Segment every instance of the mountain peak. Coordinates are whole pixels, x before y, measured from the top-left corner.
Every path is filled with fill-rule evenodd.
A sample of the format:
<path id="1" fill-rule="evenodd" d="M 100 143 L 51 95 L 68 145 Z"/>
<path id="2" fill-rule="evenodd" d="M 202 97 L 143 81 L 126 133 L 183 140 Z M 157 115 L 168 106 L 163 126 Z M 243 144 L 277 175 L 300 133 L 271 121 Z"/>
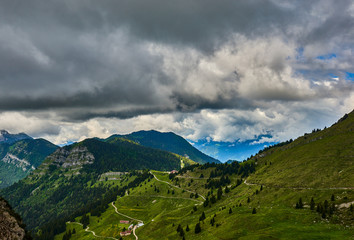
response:
<path id="1" fill-rule="evenodd" d="M 7 135 L 10 133 L 8 131 L 4 130 L 0 130 L 0 135 Z"/>
<path id="2" fill-rule="evenodd" d="M 113 141 L 113 138 L 119 137 L 128 139 L 137 143 L 143 146 L 162 150 L 167 151 L 184 156 L 188 156 L 192 160 L 201 164 L 209 162 L 214 162 L 219 163 L 219 160 L 213 158 L 201 152 L 197 149 L 192 146 L 189 142 L 182 137 L 172 132 L 161 132 L 154 130 L 143 130 L 135 132 L 125 135 L 113 135 L 104 141 L 110 142 L 108 141 Z"/>
<path id="3" fill-rule="evenodd" d="M 10 133 L 6 130 L 0 130 L 0 143 L 6 143 L 10 144 L 21 140 L 28 139 L 33 139 L 33 138 L 24 133 L 12 134 Z"/>

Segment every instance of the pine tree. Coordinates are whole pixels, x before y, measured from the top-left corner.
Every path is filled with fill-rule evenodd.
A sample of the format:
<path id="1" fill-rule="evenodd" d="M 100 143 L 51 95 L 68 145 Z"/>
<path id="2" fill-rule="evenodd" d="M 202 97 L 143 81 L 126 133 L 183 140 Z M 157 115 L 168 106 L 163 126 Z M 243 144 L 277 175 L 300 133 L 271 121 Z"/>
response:
<path id="1" fill-rule="evenodd" d="M 325 209 L 323 209 L 322 214 L 322 218 L 326 218 L 326 214 Z"/>
<path id="2" fill-rule="evenodd" d="M 186 227 L 186 232 L 189 232 L 190 230 L 189 225 L 188 227 L 188 223 Z"/>
<path id="3" fill-rule="evenodd" d="M 81 223 L 83 224 L 83 228 L 84 228 L 88 227 L 86 226 L 89 225 L 89 216 L 85 214 L 84 214 L 81 219 L 80 222 Z"/>
<path id="4" fill-rule="evenodd" d="M 353 204 L 351 204 L 349 208 L 349 211 L 353 213 L 354 209 Z"/>
<path id="5" fill-rule="evenodd" d="M 214 216 L 210 221 L 211 226 L 214 226 L 215 220 Z"/>
<path id="6" fill-rule="evenodd" d="M 320 203 L 317 204 L 316 212 L 320 213 L 321 211 L 322 213 L 322 207 Z"/>
<path id="7" fill-rule="evenodd" d="M 233 213 L 232 212 L 232 209 L 230 207 L 229 209 L 229 214 Z"/>
<path id="8" fill-rule="evenodd" d="M 331 199 L 331 201 L 335 201 L 335 197 L 334 194 L 332 194 Z"/>
<path id="9" fill-rule="evenodd" d="M 333 215 L 333 214 L 335 210 L 335 205 L 336 204 L 332 203 L 329 209 L 329 215 Z"/>
<path id="10" fill-rule="evenodd" d="M 299 198 L 299 208 L 302 209 L 303 207 L 303 205 L 302 198 Z"/>
<path id="11" fill-rule="evenodd" d="M 311 199 L 310 205 L 310 209 L 313 210 L 315 209 L 315 203 L 313 197 Z"/>
<path id="12" fill-rule="evenodd" d="M 199 221 L 203 221 L 206 217 L 204 212 L 203 210 L 201 217 L 200 215 Z"/>
<path id="13" fill-rule="evenodd" d="M 181 228 L 180 232 L 179 230 L 179 235 L 182 237 L 185 235 L 184 230 Z"/>
<path id="14" fill-rule="evenodd" d="M 256 214 L 256 208 L 253 208 L 252 213 L 252 214 Z"/>
<path id="15" fill-rule="evenodd" d="M 327 200 L 325 200 L 324 203 L 324 208 L 326 212 L 328 210 L 329 204 Z"/>
<path id="16" fill-rule="evenodd" d="M 204 207 L 207 207 L 209 204 L 209 199 L 207 196 L 206 199 L 203 204 Z"/>
<path id="17" fill-rule="evenodd" d="M 210 199 L 210 201 L 212 204 L 216 203 L 216 199 L 215 195 L 212 195 Z"/>
<path id="18" fill-rule="evenodd" d="M 195 227 L 195 233 L 197 234 L 201 232 L 201 227 L 199 222 L 198 222 Z"/>
<path id="19" fill-rule="evenodd" d="M 182 229 L 181 225 L 179 224 L 176 230 L 178 232 L 180 232 Z"/>
<path id="20" fill-rule="evenodd" d="M 250 198 L 248 196 L 247 203 L 250 203 Z"/>
<path id="21" fill-rule="evenodd" d="M 219 187 L 217 193 L 217 199 L 220 200 L 222 195 L 222 191 L 221 187 Z"/>

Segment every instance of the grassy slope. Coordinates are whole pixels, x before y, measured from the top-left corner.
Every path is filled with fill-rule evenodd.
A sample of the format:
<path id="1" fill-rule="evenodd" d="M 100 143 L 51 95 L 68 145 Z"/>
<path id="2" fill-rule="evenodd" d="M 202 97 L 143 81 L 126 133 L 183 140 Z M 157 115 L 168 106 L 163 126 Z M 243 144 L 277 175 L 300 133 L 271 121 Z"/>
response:
<path id="1" fill-rule="evenodd" d="M 347 201 L 354 201 L 354 191 L 332 190 L 305 190 L 279 189 L 266 187 L 258 194 L 254 193 L 261 188 L 254 185 L 250 186 L 243 184 L 234 189 L 229 193 L 223 195 L 222 199 L 210 207 L 197 206 L 198 210 L 192 213 L 193 207 L 197 202 L 181 199 L 165 199 L 161 197 L 189 197 L 190 194 L 175 188 L 175 194 L 167 194 L 167 190 L 173 188 L 154 179 L 129 192 L 129 196 L 125 196 L 116 201 L 119 211 L 129 216 L 143 220 L 146 225 L 136 230 L 140 239 L 175 239 L 182 238 L 177 235 L 176 229 L 179 223 L 185 229 L 187 223 L 192 231 L 186 232 L 186 239 L 309 239 L 350 239 L 354 233 L 353 222 L 350 227 L 336 223 L 336 217 L 330 221 L 323 220 L 319 214 L 306 208 L 298 210 L 293 207 L 300 196 L 307 205 L 312 196 L 316 202 L 329 200 L 333 193 L 336 197 L 336 204 Z M 118 216 L 118 220 L 109 221 L 103 220 L 98 223 L 93 220 L 89 230 L 94 230 L 97 234 L 108 237 L 116 236 L 112 232 L 108 233 L 103 229 L 110 229 L 112 225 L 117 224 L 119 219 L 125 219 Z M 193 177 L 193 185 L 188 187 L 189 178 L 180 181 L 181 188 L 197 189 L 201 192 L 207 179 L 194 179 L 199 177 L 199 171 L 189 172 L 185 176 Z M 202 233 L 194 234 L 194 228 L 203 210 L 207 218 L 201 223 Z M 88 239 L 93 236 L 81 230 L 73 239 Z M 168 178 L 166 173 L 161 173 L 154 174 L 160 179 L 166 181 Z M 210 226 L 209 221 L 216 214 L 215 220 L 220 226 Z M 114 214 L 112 206 L 103 216 Z M 159 193 L 154 192 L 154 185 L 160 189 Z M 256 214 L 251 213 L 253 208 L 258 209 Z M 247 204 L 247 197 L 251 198 L 251 202 Z M 233 212 L 229 215 L 229 207 Z M 133 239 L 131 236 L 124 239 Z M 68 229 L 72 227 L 70 223 Z M 242 206 L 238 207 L 240 202 Z"/>
<path id="2" fill-rule="evenodd" d="M 260 183 L 273 186 L 292 187 L 311 187 L 318 188 L 341 187 L 354 187 L 354 119 L 354 113 L 350 113 L 345 120 L 336 124 L 330 128 L 301 137 L 289 144 L 281 147 L 269 150 L 273 153 L 258 159 L 258 168 L 257 173 L 248 180 L 251 182 Z"/>

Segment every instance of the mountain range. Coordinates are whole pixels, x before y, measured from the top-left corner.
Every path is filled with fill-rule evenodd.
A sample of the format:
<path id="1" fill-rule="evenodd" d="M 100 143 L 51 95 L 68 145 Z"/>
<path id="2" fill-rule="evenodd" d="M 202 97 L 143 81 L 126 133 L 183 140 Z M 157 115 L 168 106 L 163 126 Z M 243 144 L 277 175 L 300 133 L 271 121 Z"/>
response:
<path id="1" fill-rule="evenodd" d="M 39 166 L 49 154 L 53 153 L 58 147 L 46 140 L 42 139 L 34 139 L 23 133 L 17 134 L 11 134 L 4 130 L 0 130 L 0 188 L 7 187 L 28 175 L 28 174 Z"/>
<path id="2" fill-rule="evenodd" d="M 32 171 L 38 167 L 45 159 L 48 156 L 55 151 L 59 147 L 43 139 L 34 139 L 26 134 L 25 133 L 11 134 L 5 130 L 0 130 L 0 188 L 7 187 L 28 175 Z M 125 135 L 113 135 L 106 139 L 95 139 L 108 143 L 121 143 L 127 145 L 129 141 L 137 144 L 133 145 L 138 148 L 143 146 L 170 152 L 184 157 L 182 163 L 187 162 L 189 159 L 194 162 L 200 163 L 215 162 L 219 163 L 219 161 L 201 152 L 190 144 L 182 137 L 170 132 L 166 133 L 150 130 L 152 131 L 140 131 Z M 64 147 L 62 149 L 70 148 L 76 144 L 74 143 Z M 180 164 L 173 164 L 174 168 L 178 168 Z M 153 162 L 145 165 L 151 167 Z M 97 143 L 100 147 L 103 144 Z M 137 166 L 141 167 L 143 166 L 138 164 Z"/>

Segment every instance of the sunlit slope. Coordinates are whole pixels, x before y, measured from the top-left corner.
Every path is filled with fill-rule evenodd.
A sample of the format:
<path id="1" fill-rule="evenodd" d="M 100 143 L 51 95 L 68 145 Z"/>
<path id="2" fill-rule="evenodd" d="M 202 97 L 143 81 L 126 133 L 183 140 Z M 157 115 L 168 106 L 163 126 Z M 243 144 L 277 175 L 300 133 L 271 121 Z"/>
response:
<path id="1" fill-rule="evenodd" d="M 315 131 L 311 134 L 307 134 L 284 146 L 272 148 L 259 154 L 255 157 L 257 165 L 257 172 L 249 178 L 249 182 L 281 187 L 336 188 L 354 188 L 354 113 L 352 112 L 344 117 L 331 127 L 320 131 Z"/>
<path id="2" fill-rule="evenodd" d="M 347 208 L 337 210 L 333 216 L 324 219 L 315 210 L 310 210 L 308 204 L 313 196 L 317 203 L 327 200 L 338 206 L 344 202 L 353 201 L 353 191 L 333 190 L 319 190 L 310 189 L 298 190 L 283 188 L 261 187 L 257 185 L 248 185 L 244 183 L 235 187 L 240 175 L 234 174 L 228 175 L 231 180 L 230 191 L 226 192 L 224 186 L 222 195 L 216 202 L 205 205 L 202 196 L 210 198 L 210 194 L 215 196 L 218 189 L 205 189 L 205 185 L 208 181 L 208 177 L 199 178 L 201 174 L 207 176 L 216 169 L 212 167 L 203 169 L 199 167 L 176 176 L 179 180 L 169 180 L 168 173 L 151 171 L 156 177 L 145 181 L 137 187 L 130 189 L 128 194 L 122 197 L 118 197 L 115 202 L 118 211 L 132 218 L 144 221 L 144 226 L 135 230 L 139 239 L 182 239 L 177 229 L 181 224 L 185 239 L 316 239 L 350 239 L 354 232 L 353 226 L 348 219 L 342 217 L 348 212 Z M 130 220 L 130 219 L 117 214 L 111 204 L 107 209 L 100 217 L 90 216 L 89 230 L 94 231 L 98 236 L 109 238 L 120 238 L 119 233 L 129 226 L 121 224 L 119 220 Z M 71 239 L 100 239 L 77 224 L 68 223 L 66 232 L 76 229 Z M 295 209 L 294 205 L 301 196 L 305 205 L 304 209 Z M 195 226 L 199 223 L 201 227 L 201 232 L 195 234 Z M 186 191 L 196 192 L 200 194 L 197 199 Z M 123 239 L 136 239 L 132 234 Z M 62 240 L 64 232 L 55 238 Z M 205 219 L 199 220 L 204 211 Z M 330 200 L 333 193 L 335 197 L 335 201 Z M 81 217 L 74 219 L 79 223 Z M 254 208 L 256 213 L 252 214 Z M 186 230 L 188 224 L 189 231 Z"/>

